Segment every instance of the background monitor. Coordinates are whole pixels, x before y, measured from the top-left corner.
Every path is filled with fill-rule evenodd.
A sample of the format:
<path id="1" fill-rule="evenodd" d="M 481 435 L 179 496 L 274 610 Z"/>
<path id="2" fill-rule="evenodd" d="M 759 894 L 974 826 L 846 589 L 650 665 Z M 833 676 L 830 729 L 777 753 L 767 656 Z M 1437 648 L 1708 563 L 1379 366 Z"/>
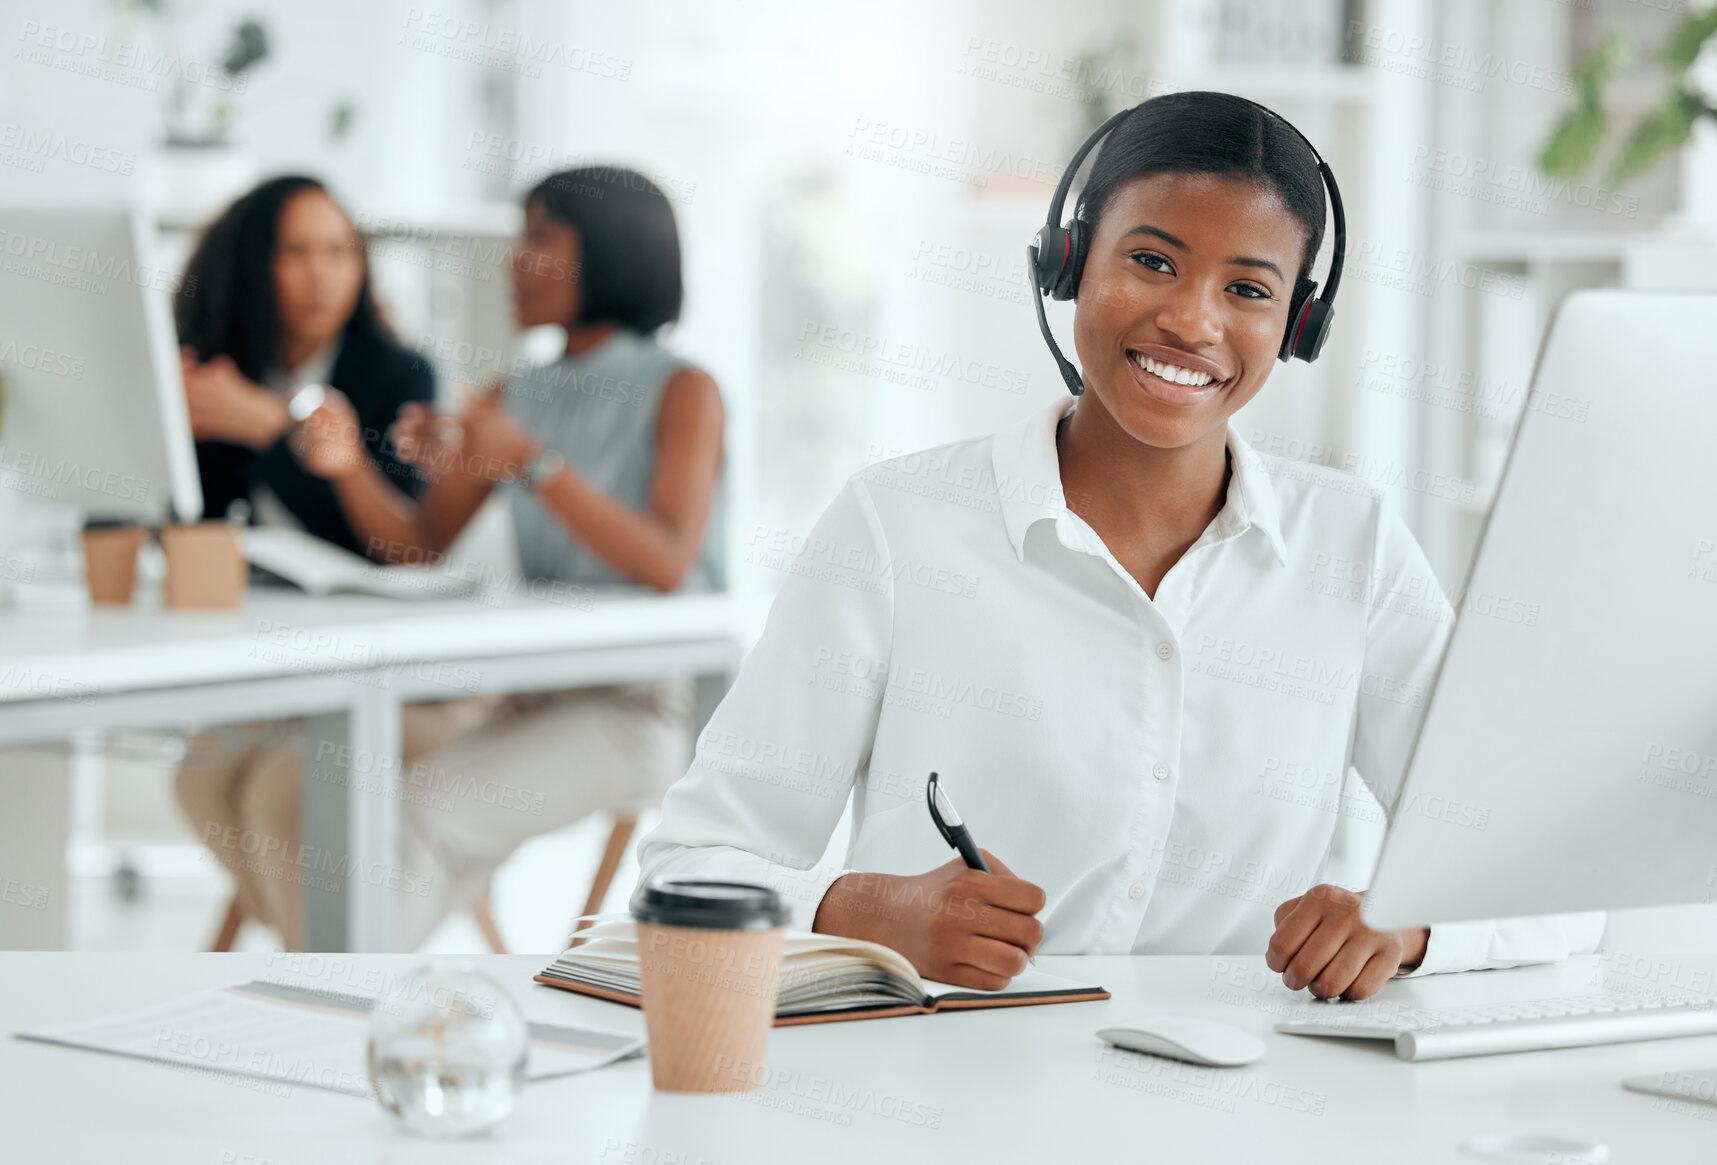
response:
<path id="1" fill-rule="evenodd" d="M 1380 927 L 1710 901 L 1717 886 L 1717 294 L 1604 291 L 1577 292 L 1562 303 L 1549 330 L 1465 589 L 1456 596 L 1458 614 L 1363 911 L 1369 924 Z"/>
<path id="2" fill-rule="evenodd" d="M 0 477 L 7 487 L 81 510 L 86 517 L 156 522 L 199 519 L 202 503 L 195 451 L 188 421 L 170 301 L 183 276 L 158 264 L 145 222 L 127 211 L 0 207 L 0 371 L 5 399 L 0 400 Z"/>

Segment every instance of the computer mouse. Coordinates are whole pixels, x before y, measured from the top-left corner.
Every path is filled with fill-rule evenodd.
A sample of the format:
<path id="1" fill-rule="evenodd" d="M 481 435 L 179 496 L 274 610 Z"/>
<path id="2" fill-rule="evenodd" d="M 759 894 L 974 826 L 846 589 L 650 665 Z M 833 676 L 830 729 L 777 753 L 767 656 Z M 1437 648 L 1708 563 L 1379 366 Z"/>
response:
<path id="1" fill-rule="evenodd" d="M 1100 1038 L 1125 1049 L 1214 1067 L 1236 1067 L 1256 1062 L 1266 1054 L 1266 1044 L 1259 1037 L 1223 1022 L 1169 1014 L 1157 1014 L 1137 1018 L 1127 1023 L 1099 1029 L 1096 1033 Z"/>

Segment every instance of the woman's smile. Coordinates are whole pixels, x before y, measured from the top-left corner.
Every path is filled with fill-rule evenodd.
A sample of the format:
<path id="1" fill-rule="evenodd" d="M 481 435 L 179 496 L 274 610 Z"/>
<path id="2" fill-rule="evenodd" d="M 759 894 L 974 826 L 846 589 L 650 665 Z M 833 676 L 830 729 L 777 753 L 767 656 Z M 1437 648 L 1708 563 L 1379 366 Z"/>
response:
<path id="1" fill-rule="evenodd" d="M 1127 363 L 1135 382 L 1148 394 L 1158 401 L 1173 406 L 1191 406 L 1201 404 L 1216 396 L 1229 382 L 1229 378 L 1204 360 L 1153 346 L 1149 348 L 1126 348 Z"/>

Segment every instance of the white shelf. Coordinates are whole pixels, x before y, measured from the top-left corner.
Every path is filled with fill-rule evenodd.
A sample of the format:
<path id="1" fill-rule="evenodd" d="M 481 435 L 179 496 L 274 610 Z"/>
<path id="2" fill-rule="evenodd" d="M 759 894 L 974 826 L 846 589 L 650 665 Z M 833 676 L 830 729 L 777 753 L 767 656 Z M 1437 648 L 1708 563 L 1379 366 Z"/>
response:
<path id="1" fill-rule="evenodd" d="M 1455 248 L 1461 259 L 1471 262 L 1533 263 L 1622 261 L 1630 247 L 1638 243 L 1642 236 L 1635 234 L 1581 231 L 1527 231 L 1499 229 L 1478 229 L 1460 232 L 1455 239 Z"/>
<path id="2" fill-rule="evenodd" d="M 354 215 L 369 234 L 383 237 L 404 238 L 426 234 L 486 237 L 516 237 L 522 227 L 523 211 L 517 203 L 508 201 L 449 208 L 437 212 L 405 211 L 390 213 L 363 208 L 353 208 Z M 164 233 L 200 232 L 215 216 L 192 218 L 166 212 L 156 218 L 156 227 Z"/>
<path id="3" fill-rule="evenodd" d="M 1220 64 L 1211 69 L 1166 79 L 1172 90 L 1209 90 L 1233 93 L 1266 103 L 1364 103 L 1372 98 L 1374 70 L 1360 65 L 1337 65 L 1297 67 Z"/>

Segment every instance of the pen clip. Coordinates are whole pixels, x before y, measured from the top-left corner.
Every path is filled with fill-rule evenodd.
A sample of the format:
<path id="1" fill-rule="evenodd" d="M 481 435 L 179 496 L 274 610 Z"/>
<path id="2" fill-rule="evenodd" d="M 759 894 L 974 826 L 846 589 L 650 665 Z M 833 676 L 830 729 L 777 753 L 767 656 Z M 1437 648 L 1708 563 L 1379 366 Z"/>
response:
<path id="1" fill-rule="evenodd" d="M 937 772 L 931 772 L 927 782 L 926 793 L 929 810 L 934 825 L 945 841 L 952 848 L 957 848 L 958 844 L 943 816 L 937 804 L 937 796 L 939 789 L 939 780 Z"/>

